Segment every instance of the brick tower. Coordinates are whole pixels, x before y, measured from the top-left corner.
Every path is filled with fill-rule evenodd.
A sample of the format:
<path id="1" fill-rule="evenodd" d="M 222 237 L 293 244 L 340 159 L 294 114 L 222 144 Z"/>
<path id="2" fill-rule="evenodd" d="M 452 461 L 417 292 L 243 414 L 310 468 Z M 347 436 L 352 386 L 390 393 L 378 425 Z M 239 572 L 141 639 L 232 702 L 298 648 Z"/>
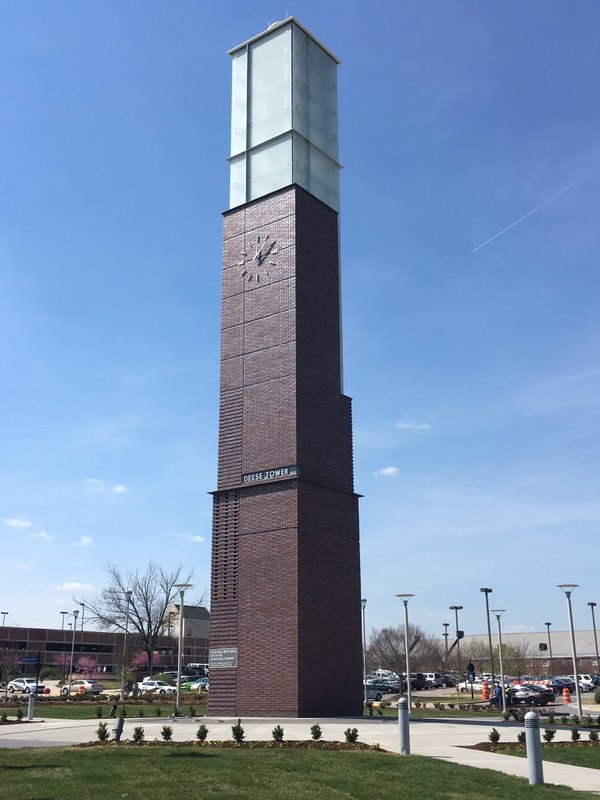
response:
<path id="1" fill-rule="evenodd" d="M 233 65 L 232 140 L 230 210 L 224 213 L 222 328 L 218 484 L 214 496 L 212 561 L 209 714 L 236 716 L 348 716 L 362 713 L 362 673 L 358 498 L 353 489 L 351 400 L 342 394 L 341 377 L 339 239 L 339 177 L 337 119 L 337 59 L 294 18 L 288 18 L 231 51 Z"/>

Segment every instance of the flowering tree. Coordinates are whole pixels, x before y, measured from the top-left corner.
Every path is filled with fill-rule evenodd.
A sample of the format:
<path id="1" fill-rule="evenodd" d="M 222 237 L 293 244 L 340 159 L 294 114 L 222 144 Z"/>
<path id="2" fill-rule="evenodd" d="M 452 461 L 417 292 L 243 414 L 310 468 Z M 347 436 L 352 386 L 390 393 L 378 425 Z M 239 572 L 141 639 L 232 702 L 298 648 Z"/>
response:
<path id="1" fill-rule="evenodd" d="M 52 660 L 52 664 L 61 668 L 65 671 L 69 669 L 70 665 L 70 652 L 58 652 L 54 654 Z"/>
<path id="2" fill-rule="evenodd" d="M 83 656 L 78 659 L 76 668 L 78 672 L 90 677 L 94 674 L 98 672 L 98 664 L 97 660 L 87 656 Z"/>

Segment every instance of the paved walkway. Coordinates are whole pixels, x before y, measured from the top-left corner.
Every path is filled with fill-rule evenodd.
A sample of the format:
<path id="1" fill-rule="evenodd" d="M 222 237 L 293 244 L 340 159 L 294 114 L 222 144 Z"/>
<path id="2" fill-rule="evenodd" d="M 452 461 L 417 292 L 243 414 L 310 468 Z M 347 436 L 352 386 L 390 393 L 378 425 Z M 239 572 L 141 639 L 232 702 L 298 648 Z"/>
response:
<path id="1" fill-rule="evenodd" d="M 440 759 L 472 767 L 491 769 L 524 778 L 528 777 L 527 759 L 464 748 L 487 740 L 491 728 L 495 726 L 501 735 L 501 742 L 515 742 L 521 726 L 488 720 L 419 720 L 410 722 L 411 753 Z M 344 740 L 344 730 L 348 727 L 358 727 L 359 740 L 370 744 L 377 743 L 386 750 L 399 753 L 399 732 L 396 720 L 375 717 L 356 719 L 267 719 L 247 718 L 242 720 L 247 740 L 270 740 L 273 727 L 281 723 L 287 740 L 310 739 L 310 726 L 317 722 L 322 726 L 324 740 Z M 31 724 L 0 726 L 0 747 L 8 748 L 66 746 L 96 740 L 97 720 L 69 720 L 35 719 Z M 238 720 L 226 718 L 155 718 L 126 718 L 123 738 L 130 738 L 134 725 L 143 725 L 146 739 L 161 739 L 160 730 L 166 723 L 173 727 L 173 739 L 177 741 L 194 740 L 198 725 L 204 723 L 209 729 L 209 740 L 231 739 L 231 725 Z M 544 782 L 569 786 L 576 790 L 600 793 L 600 770 L 543 762 Z M 558 729 L 555 741 L 570 741 L 570 730 Z M 111 728 L 113 720 L 106 720 Z"/>

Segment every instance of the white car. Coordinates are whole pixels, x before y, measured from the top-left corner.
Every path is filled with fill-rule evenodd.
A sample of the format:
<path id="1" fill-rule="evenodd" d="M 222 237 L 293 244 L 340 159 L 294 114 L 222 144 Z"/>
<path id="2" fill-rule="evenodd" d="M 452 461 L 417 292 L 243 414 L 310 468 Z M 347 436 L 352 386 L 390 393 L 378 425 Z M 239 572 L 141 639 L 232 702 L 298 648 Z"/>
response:
<path id="1" fill-rule="evenodd" d="M 585 674 L 581 674 L 578 676 L 579 680 L 579 685 L 580 691 L 585 692 L 591 692 L 595 690 L 595 686 L 592 680 L 590 675 Z M 574 675 L 567 676 L 570 680 L 574 681 L 575 679 Z"/>
<path id="2" fill-rule="evenodd" d="M 36 680 L 28 678 L 18 678 L 9 682 L 7 686 L 8 693 L 12 693 L 19 692 L 23 694 L 28 694 L 32 692 L 36 692 Z M 41 682 L 37 682 L 37 693 L 40 694 L 45 692 L 45 685 Z"/>
<path id="3" fill-rule="evenodd" d="M 160 680 L 144 680 L 139 686 L 139 690 L 143 693 L 152 692 L 152 693 L 164 695 L 176 694 L 176 688 L 164 681 Z"/>

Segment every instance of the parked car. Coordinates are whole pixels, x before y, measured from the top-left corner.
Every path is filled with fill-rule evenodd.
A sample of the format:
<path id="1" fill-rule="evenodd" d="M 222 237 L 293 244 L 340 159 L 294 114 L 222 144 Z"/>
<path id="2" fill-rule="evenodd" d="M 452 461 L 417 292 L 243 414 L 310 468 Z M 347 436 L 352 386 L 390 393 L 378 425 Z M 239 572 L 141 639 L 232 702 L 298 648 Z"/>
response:
<path id="1" fill-rule="evenodd" d="M 457 681 L 452 675 L 446 674 L 442 674 L 441 678 L 442 682 L 441 684 L 442 688 L 450 688 L 456 686 Z"/>
<path id="2" fill-rule="evenodd" d="M 176 688 L 164 681 L 160 680 L 145 680 L 137 686 L 142 693 L 153 693 L 163 695 L 176 693 Z"/>
<path id="3" fill-rule="evenodd" d="M 36 692 L 40 694 L 45 692 L 45 686 L 42 682 L 37 682 L 37 690 L 36 689 L 36 680 L 29 678 L 18 678 L 9 682 L 7 686 L 8 693 L 13 693 L 18 692 L 22 694 L 29 694 L 32 692 Z"/>
<path id="4" fill-rule="evenodd" d="M 483 681 L 480 677 L 476 677 L 473 682 L 465 680 L 457 684 L 457 687 L 461 693 L 471 692 L 471 688 L 474 693 L 481 693 L 483 689 Z M 488 686 L 491 690 L 492 685 L 491 681 L 488 681 Z"/>
<path id="5" fill-rule="evenodd" d="M 181 683 L 181 689 L 185 691 L 199 692 L 200 691 L 208 691 L 208 678 L 203 677 L 201 678 L 195 678 Z"/>
<path id="6" fill-rule="evenodd" d="M 377 679 L 371 679 L 366 682 L 367 686 L 379 691 L 384 694 L 400 693 L 402 690 L 401 686 L 402 686 L 401 682 L 391 679 L 375 678 Z"/>
<path id="7" fill-rule="evenodd" d="M 384 693 L 378 688 L 372 685 L 372 681 L 367 681 L 363 684 L 366 690 L 366 699 L 371 700 L 380 701 L 382 698 Z"/>
<path id="8" fill-rule="evenodd" d="M 582 692 L 590 692 L 594 691 L 595 687 L 593 680 L 589 674 L 581 674 L 578 676 L 579 680 L 579 687 Z M 574 675 L 569 675 L 568 678 L 574 681 Z"/>
<path id="9" fill-rule="evenodd" d="M 61 688 L 61 694 L 65 696 L 72 694 L 85 694 L 100 695 L 104 690 L 104 685 L 92 680 L 78 679 Z"/>
<path id="10" fill-rule="evenodd" d="M 433 688 L 441 688 L 443 685 L 443 677 L 441 673 L 435 672 L 427 672 L 423 673 L 428 686 L 428 687 Z"/>
<path id="11" fill-rule="evenodd" d="M 510 702 L 514 704 L 521 704 L 545 706 L 550 702 L 554 702 L 555 698 L 555 694 L 552 690 L 541 686 L 529 684 L 517 684 L 511 686 L 510 695 Z"/>

